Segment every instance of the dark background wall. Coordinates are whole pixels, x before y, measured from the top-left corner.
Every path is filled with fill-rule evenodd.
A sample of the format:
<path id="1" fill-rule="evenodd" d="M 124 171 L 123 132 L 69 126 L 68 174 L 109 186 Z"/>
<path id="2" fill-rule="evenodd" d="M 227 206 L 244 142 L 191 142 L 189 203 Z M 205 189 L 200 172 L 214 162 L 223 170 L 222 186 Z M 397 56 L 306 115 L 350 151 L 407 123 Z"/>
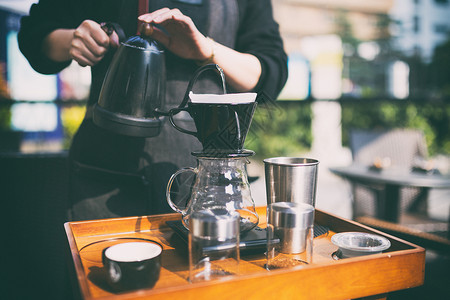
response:
<path id="1" fill-rule="evenodd" d="M 2 248 L 6 247 L 6 255 L 2 255 L 2 281 L 2 299 L 67 299 L 68 288 L 68 279 L 66 275 L 66 260 L 68 256 L 64 228 L 67 203 L 67 183 L 68 179 L 67 164 L 67 151 L 55 154 L 0 154 L 0 196 L 3 225 L 3 230 L 6 234 L 2 240 Z"/>

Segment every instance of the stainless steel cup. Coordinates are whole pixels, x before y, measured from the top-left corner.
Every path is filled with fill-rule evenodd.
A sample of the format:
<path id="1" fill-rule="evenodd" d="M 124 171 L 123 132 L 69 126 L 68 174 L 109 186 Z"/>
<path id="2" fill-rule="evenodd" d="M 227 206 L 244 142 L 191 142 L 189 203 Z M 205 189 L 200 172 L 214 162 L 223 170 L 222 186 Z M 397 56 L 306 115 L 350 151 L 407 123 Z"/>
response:
<path id="1" fill-rule="evenodd" d="M 315 199 L 317 187 L 317 178 L 319 161 L 314 159 L 307 158 L 285 157 L 276 157 L 274 158 L 269 158 L 264 160 L 265 170 L 265 175 L 267 198 L 268 205 L 277 202 L 285 202 L 304 203 L 309 204 L 315 207 Z"/>
<path id="2" fill-rule="evenodd" d="M 189 281 L 194 282 L 217 279 L 231 275 L 238 274 L 239 270 L 239 257 L 240 215 L 237 211 L 230 211 L 223 209 L 209 209 L 194 212 L 189 219 Z"/>
<path id="3" fill-rule="evenodd" d="M 291 254 L 300 253 L 305 251 L 308 239 L 308 235 L 313 227 L 314 213 L 314 206 L 307 204 L 300 204 L 288 202 L 279 202 L 270 205 L 268 209 L 268 224 L 271 224 L 274 228 L 274 234 L 280 239 L 279 252 Z"/>
<path id="4" fill-rule="evenodd" d="M 268 270 L 291 267 L 300 266 L 311 263 L 313 258 L 314 214 L 314 208 L 311 204 L 287 202 L 277 202 L 268 205 L 267 212 L 267 262 L 266 267 Z"/>

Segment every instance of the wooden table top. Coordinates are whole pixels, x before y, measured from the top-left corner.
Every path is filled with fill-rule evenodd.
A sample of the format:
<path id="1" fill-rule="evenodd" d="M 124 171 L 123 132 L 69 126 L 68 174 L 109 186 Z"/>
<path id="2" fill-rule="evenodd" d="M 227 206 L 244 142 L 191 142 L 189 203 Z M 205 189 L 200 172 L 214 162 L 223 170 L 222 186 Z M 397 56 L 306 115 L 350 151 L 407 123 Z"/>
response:
<path id="1" fill-rule="evenodd" d="M 171 220 L 180 220 L 180 214 L 134 217 L 65 223 L 65 227 L 74 267 L 75 275 L 81 298 L 86 299 L 166 299 L 262 299 L 274 297 L 282 299 L 347 299 L 386 294 L 393 291 L 422 285 L 424 280 L 425 250 L 415 245 L 352 221 L 347 220 L 316 210 L 315 222 L 330 229 L 329 233 L 314 239 L 313 264 L 293 268 L 268 271 L 264 268 L 265 259 L 264 254 L 241 256 L 240 274 L 216 281 L 193 283 L 188 283 L 188 256 L 187 249 L 176 234 L 164 222 Z M 163 245 L 162 265 L 160 278 L 153 289 L 146 289 L 120 294 L 113 293 L 106 284 L 101 256 L 103 249 L 113 244 L 138 238 L 155 240 Z M 383 253 L 353 258 L 336 260 L 331 256 L 338 248 L 330 242 L 333 233 L 346 231 L 368 232 L 383 235 L 391 241 L 391 247 Z M 257 211 L 261 219 L 265 220 L 265 207 L 258 207 Z M 266 224 L 260 223 L 261 228 Z"/>

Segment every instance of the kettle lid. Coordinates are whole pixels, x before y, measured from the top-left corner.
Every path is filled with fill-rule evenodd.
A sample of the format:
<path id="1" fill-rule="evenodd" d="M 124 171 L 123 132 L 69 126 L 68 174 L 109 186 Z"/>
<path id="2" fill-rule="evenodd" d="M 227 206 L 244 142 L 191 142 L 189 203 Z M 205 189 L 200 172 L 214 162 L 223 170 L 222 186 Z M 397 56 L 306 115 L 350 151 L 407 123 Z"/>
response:
<path id="1" fill-rule="evenodd" d="M 163 52 L 163 49 L 159 43 L 153 40 L 146 37 L 145 38 L 141 36 L 136 35 L 131 37 L 126 41 L 122 45 L 138 48 L 142 50 L 147 51 L 146 50 L 154 52 Z"/>
<path id="2" fill-rule="evenodd" d="M 154 31 L 153 24 L 143 22 L 140 25 L 139 31 L 139 35 L 133 36 L 128 39 L 123 45 L 138 48 L 145 51 L 146 50 L 154 52 L 163 52 L 163 48 L 157 41 L 153 40 L 150 36 Z"/>

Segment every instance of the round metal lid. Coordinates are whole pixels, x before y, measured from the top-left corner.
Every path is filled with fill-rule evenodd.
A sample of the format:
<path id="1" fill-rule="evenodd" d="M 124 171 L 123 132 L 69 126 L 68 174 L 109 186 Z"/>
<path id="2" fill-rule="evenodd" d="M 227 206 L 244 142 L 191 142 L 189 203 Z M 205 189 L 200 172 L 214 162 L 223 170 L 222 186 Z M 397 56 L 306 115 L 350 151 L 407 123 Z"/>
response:
<path id="1" fill-rule="evenodd" d="M 229 239 L 239 237 L 239 222 L 240 216 L 238 212 L 234 211 L 228 211 L 225 209 L 209 209 L 207 210 L 197 211 L 191 214 L 189 218 L 189 229 L 193 236 L 211 239 Z"/>
<path id="2" fill-rule="evenodd" d="M 304 203 L 282 202 L 275 202 L 277 203 L 270 204 L 268 208 L 268 222 L 276 227 L 285 228 L 292 228 L 305 229 L 313 225 L 314 217 L 314 206 Z"/>

